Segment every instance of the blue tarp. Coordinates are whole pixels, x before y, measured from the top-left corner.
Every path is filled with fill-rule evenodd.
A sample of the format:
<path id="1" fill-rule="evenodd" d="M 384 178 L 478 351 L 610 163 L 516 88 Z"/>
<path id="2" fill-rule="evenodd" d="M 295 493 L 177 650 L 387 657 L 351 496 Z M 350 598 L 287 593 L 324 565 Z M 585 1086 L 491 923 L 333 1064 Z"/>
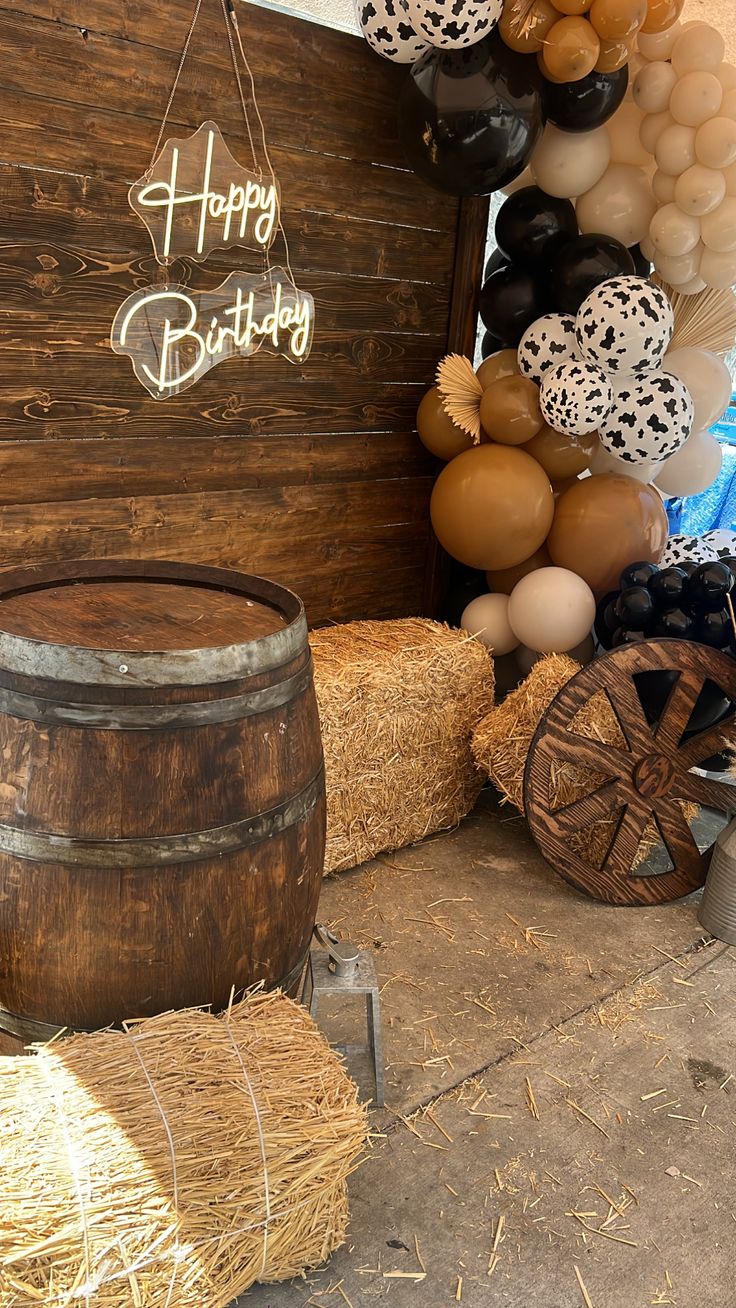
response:
<path id="1" fill-rule="evenodd" d="M 733 394 L 729 408 L 723 418 L 711 429 L 723 447 L 723 465 L 716 482 L 706 491 L 699 495 L 668 500 L 666 505 L 671 534 L 685 534 L 697 536 L 716 528 L 724 528 L 732 531 L 736 530 L 736 394 Z"/>

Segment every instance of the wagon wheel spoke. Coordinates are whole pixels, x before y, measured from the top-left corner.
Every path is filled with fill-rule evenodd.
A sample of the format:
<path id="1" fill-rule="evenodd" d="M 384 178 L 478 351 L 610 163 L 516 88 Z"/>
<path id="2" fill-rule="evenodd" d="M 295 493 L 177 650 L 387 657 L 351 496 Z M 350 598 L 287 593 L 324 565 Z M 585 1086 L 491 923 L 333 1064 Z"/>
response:
<path id="1" fill-rule="evenodd" d="M 696 671 L 682 670 L 668 698 L 656 730 L 655 739 L 657 749 L 671 757 L 677 749 L 704 684 L 704 676 Z"/>
<path id="2" fill-rule="evenodd" d="M 686 771 L 695 766 L 700 765 L 703 761 L 722 750 L 726 742 L 732 743 L 736 722 L 733 718 L 721 722 L 701 732 L 680 747 L 677 753 L 677 760 L 679 767 Z"/>
<path id="3" fill-rule="evenodd" d="M 689 772 L 678 776 L 673 786 L 673 792 L 681 798 L 706 807 L 727 812 L 736 812 L 736 785 L 714 780 Z"/>
<path id="4" fill-rule="evenodd" d="M 610 846 L 604 860 L 602 870 L 623 875 L 629 875 L 633 867 L 641 840 L 651 815 L 650 808 L 629 803 L 625 808 Z"/>
<path id="5" fill-rule="evenodd" d="M 581 825 L 588 825 L 609 818 L 622 804 L 619 781 L 615 780 L 607 783 L 598 789 L 554 811 L 553 816 L 554 820 L 565 832 L 579 829 Z"/>
<path id="6" fill-rule="evenodd" d="M 623 748 L 606 743 L 593 737 L 585 737 L 559 726 L 550 726 L 544 741 L 545 747 L 552 745 L 556 761 L 564 762 L 587 770 L 601 773 L 606 776 L 626 777 L 631 775 L 635 759 Z"/>
<path id="7" fill-rule="evenodd" d="M 644 709 L 633 681 L 630 677 L 618 681 L 614 681 L 606 686 L 607 693 L 628 745 L 631 750 L 642 753 L 651 753 L 655 748 L 653 732 L 647 721 Z"/>
<path id="8" fill-rule="evenodd" d="M 680 804 L 676 800 L 662 799 L 657 802 L 655 817 L 658 827 L 674 867 L 688 866 L 695 858 L 700 859 L 700 851 Z"/>

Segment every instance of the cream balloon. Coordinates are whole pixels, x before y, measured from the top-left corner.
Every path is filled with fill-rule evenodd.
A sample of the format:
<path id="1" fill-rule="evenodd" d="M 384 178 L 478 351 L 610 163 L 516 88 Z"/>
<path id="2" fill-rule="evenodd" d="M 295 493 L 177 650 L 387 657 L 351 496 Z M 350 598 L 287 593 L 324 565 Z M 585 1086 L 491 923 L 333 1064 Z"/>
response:
<path id="1" fill-rule="evenodd" d="M 677 180 L 675 190 L 675 202 L 684 213 L 697 216 L 706 214 L 718 207 L 726 193 L 726 181 L 723 172 L 707 168 L 697 162 L 686 170 Z"/>
<path id="2" fill-rule="evenodd" d="M 718 116 L 724 116 L 728 118 L 734 118 L 736 115 L 736 88 L 732 88 L 724 92 L 724 94 Z"/>
<path id="3" fill-rule="evenodd" d="M 658 33 L 639 33 L 637 39 L 637 49 L 646 61 L 660 61 L 669 59 L 675 44 L 682 30 L 682 26 L 678 20 L 668 28 Z"/>
<path id="4" fill-rule="evenodd" d="M 685 295 L 693 295 L 700 294 L 703 290 L 707 289 L 705 281 L 699 275 L 684 283 L 678 284 L 677 289 L 678 294 Z"/>
<path id="5" fill-rule="evenodd" d="M 683 212 L 675 203 L 664 205 L 655 213 L 650 223 L 649 234 L 657 250 L 667 256 L 683 256 L 696 247 L 700 239 L 700 224 L 698 218 Z"/>
<path id="6" fill-rule="evenodd" d="M 707 430 L 699 430 L 692 433 L 678 451 L 668 458 L 656 478 L 656 486 L 668 496 L 688 496 L 700 494 L 711 487 L 720 473 L 722 464 L 722 448 L 715 436 Z"/>
<path id="7" fill-rule="evenodd" d="M 641 169 L 624 164 L 612 163 L 597 183 L 577 200 L 576 213 L 579 227 L 582 233 L 601 233 L 613 237 L 628 247 L 638 243 L 646 236 L 657 206 L 645 173 Z"/>
<path id="8" fill-rule="evenodd" d="M 604 126 L 585 133 L 568 133 L 548 124 L 540 143 L 531 158 L 530 169 L 536 183 L 546 194 L 559 198 L 574 198 L 587 191 L 598 182 L 605 172 L 611 158 L 611 147 L 608 134 Z"/>
<path id="9" fill-rule="evenodd" d="M 729 407 L 732 385 L 730 373 L 724 361 L 712 352 L 694 347 L 680 347 L 669 350 L 665 355 L 661 366 L 662 370 L 676 376 L 687 388 L 692 398 L 694 408 L 693 431 L 707 429 L 720 419 Z"/>
<path id="10" fill-rule="evenodd" d="M 736 196 L 725 196 L 718 208 L 700 218 L 700 223 L 703 245 L 709 249 L 718 252 L 728 252 L 736 250 Z"/>
<path id="11" fill-rule="evenodd" d="M 722 174 L 724 178 L 725 188 L 726 195 L 736 195 L 736 162 L 722 170 Z"/>
<path id="12" fill-rule="evenodd" d="M 590 632 L 595 618 L 596 603 L 592 590 L 584 580 L 575 573 L 565 568 L 552 567 L 539 569 L 523 578 L 517 583 L 509 599 L 509 623 L 522 644 L 541 653 L 564 652 L 581 643 Z"/>
<path id="13" fill-rule="evenodd" d="M 656 198 L 660 205 L 665 205 L 674 202 L 675 192 L 676 178 L 666 173 L 656 170 L 653 175 L 651 181 L 652 190 Z"/>
<path id="14" fill-rule="evenodd" d="M 641 112 L 633 102 L 624 101 L 605 125 L 610 144 L 610 158 L 612 162 L 628 164 L 641 167 L 649 167 L 651 163 L 651 155 L 645 150 L 640 141 L 639 134 L 643 118 Z"/>
<path id="15" fill-rule="evenodd" d="M 651 462 L 636 464 L 621 460 L 613 455 L 600 444 L 593 457 L 589 470 L 591 475 L 598 475 L 614 473 L 627 476 L 644 484 L 650 484 L 656 475 L 656 470 L 662 466 L 661 462 Z"/>
<path id="16" fill-rule="evenodd" d="M 687 253 L 677 256 L 669 256 L 656 251 L 654 261 L 656 271 L 673 287 L 678 288 L 682 284 L 688 282 L 699 273 L 700 261 L 703 250 L 702 242 L 698 241 L 695 247 Z"/>
<path id="17" fill-rule="evenodd" d="M 675 121 L 669 110 L 660 113 L 645 115 L 642 121 L 640 129 L 640 142 L 649 155 L 654 155 L 656 144 L 662 132 Z"/>
<path id="18" fill-rule="evenodd" d="M 721 64 L 718 68 L 714 70 L 725 92 L 736 89 L 736 66 L 730 63 L 726 62 Z"/>
<path id="19" fill-rule="evenodd" d="M 504 594 L 486 593 L 471 601 L 463 611 L 460 621 L 461 628 L 477 637 L 479 641 L 499 657 L 512 652 L 520 643 L 509 623 L 509 597 Z"/>
<path id="20" fill-rule="evenodd" d="M 671 93 L 677 80 L 677 75 L 671 64 L 665 61 L 658 61 L 647 64 L 637 75 L 633 84 L 633 101 L 644 114 L 653 114 L 668 110 Z"/>
<path id="21" fill-rule="evenodd" d="M 706 22 L 696 21 L 687 25 L 675 41 L 670 56 L 673 69 L 678 78 L 691 71 L 704 71 L 715 72 L 720 66 L 724 58 L 725 50 L 725 42 L 720 32 Z"/>
<path id="22" fill-rule="evenodd" d="M 699 273 L 701 277 L 711 289 L 729 290 L 736 282 L 736 251 L 721 252 L 705 248 L 701 260 Z"/>
<path id="23" fill-rule="evenodd" d="M 718 116 L 707 121 L 697 129 L 694 148 L 697 160 L 706 167 L 716 169 L 723 169 L 736 161 L 736 121 L 732 118 Z"/>
<path id="24" fill-rule="evenodd" d="M 654 153 L 657 166 L 659 170 L 675 178 L 696 162 L 695 148 L 696 132 L 695 128 L 684 126 L 678 123 L 673 123 L 662 131 L 657 140 Z"/>
<path id="25" fill-rule="evenodd" d="M 719 113 L 723 98 L 723 88 L 714 73 L 694 71 L 686 73 L 676 83 L 670 99 L 669 111 L 677 122 L 687 126 L 697 127 Z"/>

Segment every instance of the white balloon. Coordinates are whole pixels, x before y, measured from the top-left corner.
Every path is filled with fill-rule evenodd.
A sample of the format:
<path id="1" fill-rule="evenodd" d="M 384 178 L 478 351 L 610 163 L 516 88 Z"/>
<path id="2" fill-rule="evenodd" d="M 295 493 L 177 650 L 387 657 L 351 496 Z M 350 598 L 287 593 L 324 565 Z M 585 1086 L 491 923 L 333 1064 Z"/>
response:
<path id="1" fill-rule="evenodd" d="M 637 464 L 662 461 L 679 449 L 692 432 L 693 404 L 687 388 L 673 375 L 660 370 L 635 374 L 627 386 L 617 390 L 612 407 L 598 429 L 600 444 L 613 455 L 628 463 Z"/>
<path id="2" fill-rule="evenodd" d="M 611 155 L 611 148 L 608 134 L 604 126 L 589 132 L 571 134 L 548 124 L 540 142 L 531 158 L 530 168 L 536 183 L 546 194 L 560 198 L 574 198 L 589 190 L 602 176 L 608 166 Z"/>
<path id="3" fill-rule="evenodd" d="M 663 360 L 662 369 L 678 378 L 687 388 L 692 398 L 694 407 L 693 424 L 694 431 L 707 429 L 720 419 L 729 407 L 732 390 L 732 381 L 730 373 L 724 361 L 712 352 L 694 347 L 680 347 L 668 351 Z"/>
<path id="4" fill-rule="evenodd" d="M 463 611 L 460 622 L 460 627 L 474 635 L 497 656 L 502 656 L 511 652 L 518 646 L 519 641 L 509 623 L 509 597 L 503 594 L 485 593 L 473 600 Z"/>
<path id="5" fill-rule="evenodd" d="M 547 314 L 537 320 L 526 330 L 519 343 L 517 356 L 520 373 L 540 385 L 547 371 L 558 365 L 579 357 L 575 332 L 575 319 L 572 315 L 560 314 Z"/>
<path id="6" fill-rule="evenodd" d="M 540 568 L 521 579 L 514 588 L 509 599 L 509 621 L 522 644 L 541 653 L 564 652 L 580 644 L 589 633 L 595 619 L 596 603 L 592 590 L 582 578 L 568 569 L 554 567 Z"/>
<path id="7" fill-rule="evenodd" d="M 627 476 L 644 484 L 649 484 L 653 481 L 657 471 L 663 464 L 656 462 L 649 462 L 637 464 L 632 464 L 614 456 L 603 446 L 599 445 L 592 459 L 589 471 L 593 475 L 599 475 L 609 473 L 614 473 Z"/>
<path id="8" fill-rule="evenodd" d="M 708 431 L 693 431 L 678 451 L 667 459 L 656 477 L 656 484 L 666 495 L 680 497 L 700 494 L 712 486 L 720 473 L 722 462 L 722 449 L 717 439 Z"/>
<path id="9" fill-rule="evenodd" d="M 476 44 L 496 26 L 503 10 L 503 0 L 404 0 L 409 21 L 419 35 L 435 48 L 460 49 Z"/>
<path id="10" fill-rule="evenodd" d="M 431 48 L 428 42 L 417 34 L 410 22 L 401 0 L 366 0 L 358 5 L 358 17 L 363 35 L 373 50 L 386 59 L 396 63 L 405 64 L 415 63 Z"/>

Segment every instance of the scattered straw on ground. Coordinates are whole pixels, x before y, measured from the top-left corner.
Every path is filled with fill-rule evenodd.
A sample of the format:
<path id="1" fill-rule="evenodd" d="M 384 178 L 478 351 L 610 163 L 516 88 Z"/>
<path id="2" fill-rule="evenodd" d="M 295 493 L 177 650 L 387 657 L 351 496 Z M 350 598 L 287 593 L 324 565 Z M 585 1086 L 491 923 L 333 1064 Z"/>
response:
<path id="1" fill-rule="evenodd" d="M 345 1239 L 348 1216 L 346 1178 L 365 1142 L 366 1120 L 354 1086 L 305 1011 L 282 995 L 255 993 L 219 1019 L 197 1010 L 165 1014 L 133 1026 L 128 1033 L 108 1031 L 54 1042 L 27 1058 L 0 1058 L 0 1305 L 4 1308 L 66 1308 L 71 1305 L 125 1308 L 223 1308 L 257 1281 L 280 1281 L 324 1261 Z"/>
<path id="2" fill-rule="evenodd" d="M 473 735 L 473 753 L 478 765 L 484 769 L 501 792 L 503 799 L 524 812 L 524 771 L 532 739 L 542 717 L 559 691 L 580 668 L 569 656 L 553 654 L 539 660 L 523 683 L 481 721 Z M 607 695 L 602 691 L 594 695 L 570 723 L 579 735 L 619 747 L 627 747 L 624 735 Z M 607 777 L 567 763 L 558 767 L 553 778 L 552 801 L 555 808 L 564 807 L 600 787 Z M 615 812 L 610 817 L 570 836 L 570 845 L 593 865 L 600 868 L 614 835 L 619 814 Z M 640 844 L 636 864 L 641 863 L 661 841 L 653 820 L 647 828 Z M 697 811 L 695 806 L 682 804 L 687 816 L 691 819 Z"/>
<path id="3" fill-rule="evenodd" d="M 474 763 L 470 748 L 471 732 L 493 703 L 494 681 L 492 660 L 484 646 L 467 634 L 421 618 L 382 622 L 356 622 L 316 631 L 310 635 L 326 763 L 328 823 L 325 871 L 349 868 L 385 851 L 400 848 L 457 823 L 471 809 L 484 780 Z"/>

